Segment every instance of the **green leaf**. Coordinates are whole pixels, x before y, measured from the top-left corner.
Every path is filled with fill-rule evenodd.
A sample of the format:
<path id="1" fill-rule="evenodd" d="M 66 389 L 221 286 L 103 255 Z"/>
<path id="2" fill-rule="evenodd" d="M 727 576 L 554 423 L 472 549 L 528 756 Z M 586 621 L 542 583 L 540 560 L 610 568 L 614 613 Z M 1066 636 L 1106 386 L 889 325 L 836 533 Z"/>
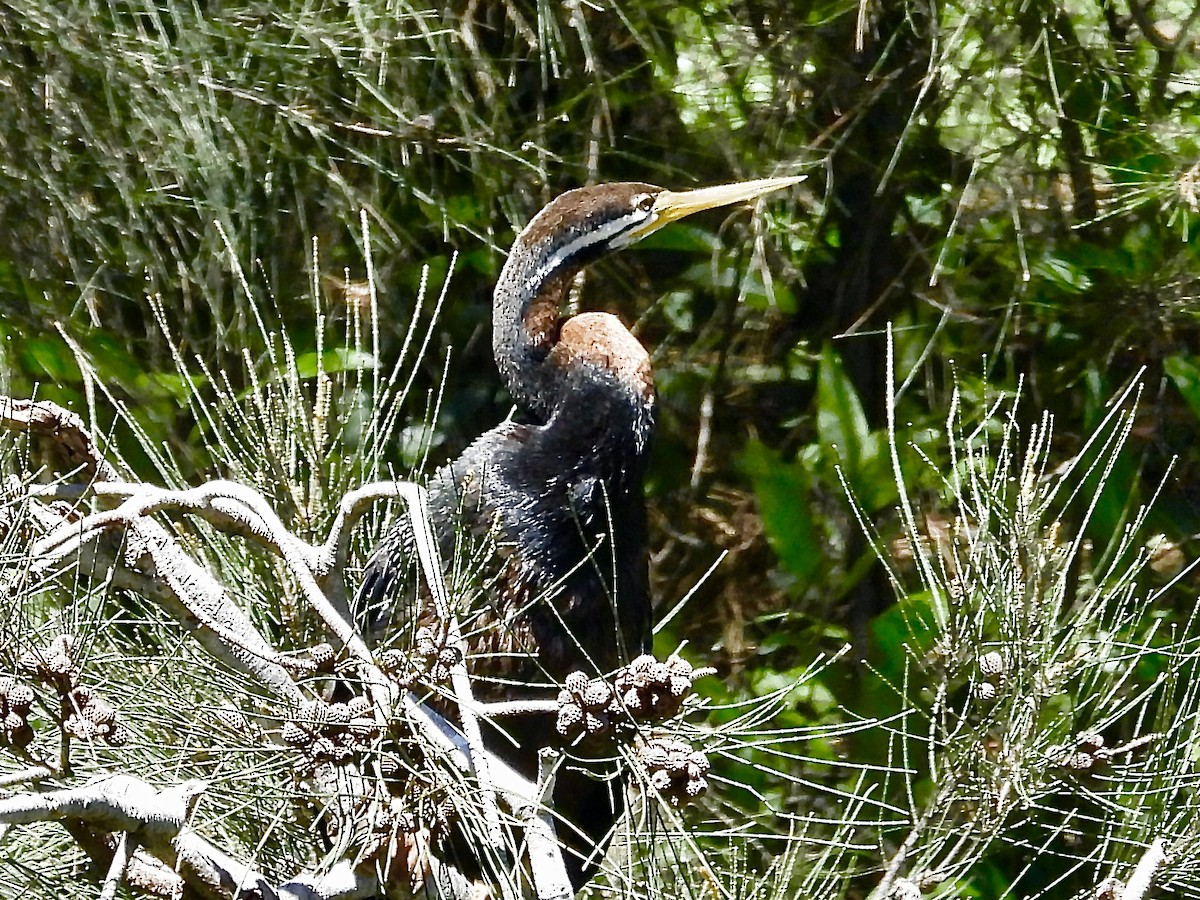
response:
<path id="1" fill-rule="evenodd" d="M 906 595 L 870 621 L 871 639 L 879 651 L 873 657 L 880 672 L 886 680 L 893 684 L 902 683 L 906 656 L 901 648 L 908 648 L 910 656 L 921 659 L 930 651 L 938 637 L 937 616 L 933 609 L 932 595 L 927 591 L 920 591 Z"/>
<path id="2" fill-rule="evenodd" d="M 198 374 L 190 374 L 185 377 L 176 372 L 150 372 L 139 377 L 133 383 L 140 389 L 148 391 L 151 396 L 167 395 L 180 402 L 186 402 L 191 395 L 207 383 L 207 378 Z"/>
<path id="3" fill-rule="evenodd" d="M 870 430 L 862 404 L 839 356 L 829 345 L 822 350 L 817 381 L 817 422 L 818 442 L 822 459 L 835 464 L 854 494 L 856 501 L 869 511 L 879 510 L 893 503 L 898 495 L 895 481 L 891 473 L 885 432 Z"/>
<path id="4" fill-rule="evenodd" d="M 20 353 L 25 359 L 25 369 L 33 373 L 40 369 L 56 384 L 79 383 L 82 379 L 77 362 L 71 349 L 63 342 L 55 338 L 36 338 L 26 340 L 20 344 Z"/>
<path id="5" fill-rule="evenodd" d="M 1177 355 L 1169 357 L 1164 360 L 1164 368 L 1168 376 L 1176 387 L 1195 416 L 1200 420 L 1200 365 L 1191 358 Z"/>
<path id="6" fill-rule="evenodd" d="M 1041 258 L 1035 261 L 1031 267 L 1033 276 L 1038 280 L 1055 285 L 1063 291 L 1071 293 L 1081 293 L 1091 288 L 1092 280 L 1082 268 L 1066 257 L 1047 251 Z"/>
<path id="7" fill-rule="evenodd" d="M 862 405 L 839 357 L 828 344 L 822 349 L 817 384 L 817 430 L 821 445 L 834 451 L 834 457 L 844 461 L 855 467 L 870 439 L 870 432 Z"/>
<path id="8" fill-rule="evenodd" d="M 482 214 L 481 205 L 478 199 L 472 195 L 457 194 L 444 198 L 443 203 L 445 214 L 450 221 L 461 224 L 479 224 L 482 220 Z"/>
<path id="9" fill-rule="evenodd" d="M 97 330 L 83 336 L 80 340 L 90 364 L 95 368 L 97 376 L 102 382 L 110 383 L 114 381 L 127 385 L 136 383 L 142 376 L 146 363 L 131 352 L 128 343 L 105 331 Z"/>
<path id="10" fill-rule="evenodd" d="M 760 442 L 751 440 L 740 457 L 741 465 L 751 480 L 768 540 L 786 571 L 800 581 L 810 581 L 817 573 L 822 563 L 822 551 L 810 505 L 810 473 L 798 463 L 784 463 L 779 456 Z"/>
<path id="11" fill-rule="evenodd" d="M 720 247 L 721 243 L 712 233 L 697 226 L 680 223 L 653 233 L 638 244 L 639 249 L 651 249 L 710 254 Z"/>
<path id="12" fill-rule="evenodd" d="M 296 361 L 298 376 L 302 379 L 315 378 L 319 372 L 330 374 L 347 371 L 367 370 L 374 369 L 378 363 L 372 354 L 363 351 L 346 348 L 336 348 L 322 351 L 319 361 L 316 351 L 311 351 L 297 356 Z"/>

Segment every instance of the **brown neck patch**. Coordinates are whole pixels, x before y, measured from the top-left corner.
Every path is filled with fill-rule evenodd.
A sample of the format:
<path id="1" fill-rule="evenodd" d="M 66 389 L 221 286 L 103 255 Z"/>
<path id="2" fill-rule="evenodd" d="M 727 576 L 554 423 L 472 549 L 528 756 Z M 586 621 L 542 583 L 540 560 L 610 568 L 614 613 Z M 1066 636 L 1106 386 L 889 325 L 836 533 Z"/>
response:
<path id="1" fill-rule="evenodd" d="M 550 354 L 549 361 L 556 366 L 566 369 L 581 363 L 587 363 L 610 372 L 620 381 L 645 400 L 652 400 L 654 393 L 653 373 L 649 355 L 645 349 L 616 316 L 601 312 L 587 312 L 570 318 L 561 324 L 558 342 Z"/>

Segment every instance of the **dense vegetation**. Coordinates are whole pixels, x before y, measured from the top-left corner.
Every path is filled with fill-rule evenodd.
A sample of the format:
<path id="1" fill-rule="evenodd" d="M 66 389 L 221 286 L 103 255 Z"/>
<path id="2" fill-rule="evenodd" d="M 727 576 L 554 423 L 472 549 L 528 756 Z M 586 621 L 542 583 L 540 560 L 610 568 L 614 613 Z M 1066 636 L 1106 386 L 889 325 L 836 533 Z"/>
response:
<path id="1" fill-rule="evenodd" d="M 970 2 L 452 2 L 444 8 L 370 0 L 298 3 L 0 0 L 0 394 L 54 400 L 79 412 L 126 477 L 179 487 L 227 477 L 263 490 L 297 534 L 322 538 L 342 492 L 379 476 L 409 477 L 451 457 L 509 409 L 490 360 L 489 290 L 514 233 L 540 205 L 568 186 L 624 178 L 682 187 L 777 174 L 809 174 L 791 195 L 681 224 L 588 273 L 580 303 L 618 311 L 653 353 L 662 411 L 649 492 L 660 657 L 676 649 L 718 675 L 696 684 L 712 707 L 689 725 L 715 761 L 711 793 L 686 815 L 730 896 L 1092 896 L 1108 875 L 1125 880 L 1153 837 L 1167 841 L 1157 889 L 1197 896 L 1197 841 L 1194 539 L 1200 522 L 1200 164 L 1197 7 L 1180 0 Z M 0 670 L 62 627 L 54 612 L 75 591 L 97 602 L 69 615 L 75 632 L 121 622 L 94 650 L 126 684 L 136 756 L 147 771 L 228 778 L 217 793 L 231 804 L 262 759 L 156 755 L 155 734 L 190 727 L 138 673 L 167 650 L 128 626 L 150 614 L 84 579 L 36 584 L 37 603 L 6 601 Z M 594 890 L 673 896 L 706 889 L 705 875 L 636 856 Z M 4 897 L 32 879 L 51 896 L 76 879 L 12 830 L 0 869 Z M 292 830 L 266 848 L 223 819 L 210 830 L 235 834 L 271 868 L 302 856 Z M 5 437 L 5 475 L 37 468 L 36 450 Z M 225 574 L 258 563 L 218 541 L 203 550 Z M 5 565 L 27 570 L 19 529 L 5 527 Z M 316 636 L 282 616 L 276 625 L 300 648 Z M 646 864 L 656 877 L 619 878 Z"/>

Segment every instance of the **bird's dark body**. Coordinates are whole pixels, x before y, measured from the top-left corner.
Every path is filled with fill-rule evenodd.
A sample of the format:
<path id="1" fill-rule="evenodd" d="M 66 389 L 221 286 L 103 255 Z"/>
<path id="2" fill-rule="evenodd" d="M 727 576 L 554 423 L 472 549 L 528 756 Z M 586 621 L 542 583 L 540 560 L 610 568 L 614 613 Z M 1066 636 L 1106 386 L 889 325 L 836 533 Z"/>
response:
<path id="1" fill-rule="evenodd" d="M 484 590 L 469 610 L 460 610 L 475 693 L 482 701 L 544 696 L 574 670 L 592 675 L 607 673 L 645 650 L 649 634 L 649 608 L 645 548 L 645 517 L 640 466 L 613 474 L 585 455 L 571 454 L 553 429 L 509 421 L 479 437 L 457 460 L 435 474 L 429 485 L 430 515 L 446 559 L 472 557 L 482 545 L 492 545 L 490 556 L 471 577 Z M 411 625 L 436 624 L 436 612 L 425 594 L 414 594 L 406 572 L 413 558 L 411 529 L 403 521 L 388 535 L 367 566 L 359 602 L 388 616 L 370 630 L 380 634 Z"/>

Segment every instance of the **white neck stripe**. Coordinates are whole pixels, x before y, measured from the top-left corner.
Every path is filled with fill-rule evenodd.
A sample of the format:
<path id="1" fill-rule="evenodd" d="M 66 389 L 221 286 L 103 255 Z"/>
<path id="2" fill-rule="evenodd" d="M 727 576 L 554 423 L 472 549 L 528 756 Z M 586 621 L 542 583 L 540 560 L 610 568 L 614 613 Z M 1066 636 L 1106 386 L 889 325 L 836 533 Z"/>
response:
<path id="1" fill-rule="evenodd" d="M 540 283 L 549 276 L 567 261 L 594 244 L 610 240 L 639 222 L 645 216 L 642 214 L 630 213 L 604 224 L 599 228 L 582 234 L 569 243 L 558 248 L 555 252 L 539 269 L 534 278 L 535 283 Z"/>

